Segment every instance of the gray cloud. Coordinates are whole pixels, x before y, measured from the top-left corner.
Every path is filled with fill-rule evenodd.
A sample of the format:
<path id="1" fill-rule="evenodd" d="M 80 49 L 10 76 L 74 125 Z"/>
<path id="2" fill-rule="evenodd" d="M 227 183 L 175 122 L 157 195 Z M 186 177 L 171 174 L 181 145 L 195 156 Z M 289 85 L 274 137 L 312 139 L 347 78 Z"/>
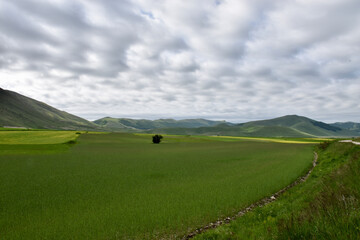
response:
<path id="1" fill-rule="evenodd" d="M 272 1 L 261 0 L 193 1 L 147 1 L 143 0 L 123 1 L 107 0 L 103 1 L 69 0 L 46 1 L 42 0 L 15 0 L 0 2 L 0 87 L 19 92 L 75 114 L 91 119 L 105 116 L 150 118 L 171 117 L 179 118 L 196 117 L 242 121 L 280 116 L 286 114 L 299 114 L 330 122 L 347 120 L 360 121 L 358 94 L 360 90 L 360 31 L 359 0 Z"/>

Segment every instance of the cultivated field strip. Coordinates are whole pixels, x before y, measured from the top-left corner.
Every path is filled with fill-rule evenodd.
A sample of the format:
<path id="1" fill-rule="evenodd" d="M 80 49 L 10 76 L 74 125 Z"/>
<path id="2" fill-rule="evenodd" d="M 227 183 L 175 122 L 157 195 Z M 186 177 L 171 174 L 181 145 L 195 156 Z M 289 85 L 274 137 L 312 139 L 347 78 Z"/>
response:
<path id="1" fill-rule="evenodd" d="M 80 134 L 76 144 L 28 144 L 0 145 L 0 226 L 2 237 L 10 240 L 35 239 L 79 240 L 86 239 L 167 239 L 173 237 L 181 238 L 191 229 L 236 213 L 241 209 L 291 183 L 308 168 L 312 161 L 313 145 L 305 144 L 290 144 L 254 141 L 223 141 L 185 136 L 165 136 L 161 144 L 152 144 L 150 136 L 141 136 L 130 134 L 114 134 Z M 34 140 L 34 136 L 24 134 L 25 141 Z"/>
<path id="2" fill-rule="evenodd" d="M 182 238 L 184 240 L 190 239 L 208 230 L 213 229 L 222 225 L 225 224 L 229 223 L 234 220 L 244 215 L 249 212 L 258 207 L 262 207 L 272 202 L 276 201 L 276 199 L 289 189 L 301 183 L 306 181 L 315 167 L 317 163 L 318 155 L 315 151 L 314 154 L 314 158 L 312 166 L 309 170 L 304 176 L 300 177 L 294 182 L 282 189 L 268 197 L 262 199 L 239 211 L 237 214 L 230 217 L 227 217 L 223 219 L 220 219 L 205 226 L 197 229 Z"/>

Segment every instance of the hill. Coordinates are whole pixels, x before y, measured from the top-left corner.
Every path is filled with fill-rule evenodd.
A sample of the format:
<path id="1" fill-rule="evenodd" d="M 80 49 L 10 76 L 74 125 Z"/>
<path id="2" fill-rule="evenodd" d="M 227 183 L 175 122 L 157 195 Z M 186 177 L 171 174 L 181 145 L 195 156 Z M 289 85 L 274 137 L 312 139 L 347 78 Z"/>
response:
<path id="1" fill-rule="evenodd" d="M 240 126 L 247 128 L 262 126 L 272 126 L 285 127 L 290 128 L 300 133 L 305 134 L 311 136 L 346 136 L 354 134 L 353 132 L 344 130 L 338 127 L 330 125 L 325 123 L 301 116 L 293 115 L 289 115 L 281 117 L 267 120 L 256 121 L 240 124 Z"/>
<path id="2" fill-rule="evenodd" d="M 171 129 L 167 128 L 148 131 L 149 132 L 153 132 L 167 134 L 208 135 L 217 135 L 240 136 L 263 137 L 329 137 L 352 136 L 356 136 L 360 135 L 359 133 L 351 130 L 344 129 L 311 119 L 305 117 L 294 115 L 289 115 L 281 117 L 267 120 L 253 121 L 232 126 L 224 125 L 219 125 L 212 127 L 205 127 L 190 129 L 179 128 Z"/>
<path id="3" fill-rule="evenodd" d="M 342 129 L 354 131 L 358 132 L 360 135 L 360 123 L 350 122 L 337 122 L 329 125 L 332 125 L 330 126 L 338 127 Z"/>
<path id="4" fill-rule="evenodd" d="M 3 126 L 48 129 L 79 130 L 97 130 L 110 131 L 133 132 L 141 132 L 171 134 L 188 135 L 219 135 L 238 136 L 261 137 L 337 137 L 360 136 L 360 124 L 351 122 L 328 124 L 301 116 L 293 115 L 289 115 L 277 118 L 250 122 L 238 124 L 234 124 L 223 121 L 214 121 L 203 119 L 187 119 L 181 120 L 167 119 L 149 120 L 143 119 L 115 118 L 107 117 L 91 122 L 84 119 L 52 107 L 44 103 L 8 90 L 4 90 L 0 88 L 0 127 Z"/>
<path id="5" fill-rule="evenodd" d="M 100 129 L 97 125 L 84 119 L 52 107 L 44 103 L 19 94 L 18 93 L 6 90 L 0 88 L 0 126 L 21 127 L 31 128 L 48 129 L 78 130 L 95 130 Z"/>
<path id="6" fill-rule="evenodd" d="M 100 126 L 113 131 L 137 131 L 153 129 L 166 128 L 191 128 L 206 127 L 210 127 L 215 126 L 221 124 L 231 124 L 224 121 L 214 121 L 203 119 L 186 119 L 182 120 L 166 119 L 151 120 L 141 119 L 117 118 L 106 117 L 101 119 L 94 121 L 94 123 Z"/>
<path id="7" fill-rule="evenodd" d="M 251 128 L 245 128 L 241 126 L 228 126 L 220 125 L 222 126 L 209 127 L 191 128 L 193 129 L 187 128 L 172 128 L 156 129 L 145 131 L 151 133 L 169 134 L 180 135 L 207 135 L 230 136 L 235 136 L 258 137 L 312 137 L 312 136 L 302 133 L 290 128 L 277 126 L 262 126 Z"/>

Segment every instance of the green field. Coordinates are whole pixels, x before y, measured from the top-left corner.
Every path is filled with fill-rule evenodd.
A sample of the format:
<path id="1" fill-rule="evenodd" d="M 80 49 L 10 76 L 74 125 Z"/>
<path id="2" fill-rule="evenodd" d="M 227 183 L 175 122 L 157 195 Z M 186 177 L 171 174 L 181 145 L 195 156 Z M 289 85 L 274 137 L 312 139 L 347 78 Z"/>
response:
<path id="1" fill-rule="evenodd" d="M 307 181 L 290 189 L 281 196 L 275 201 L 265 206 L 256 208 L 252 211 L 230 223 L 204 233 L 193 238 L 199 240 L 204 240 L 215 239 L 219 240 L 256 239 L 314 239 L 318 240 L 339 239 L 360 239 L 360 188 L 359 184 L 360 180 L 360 147 L 350 143 L 333 142 L 322 144 L 316 149 L 319 155 L 317 166 L 314 169 Z"/>
<path id="2" fill-rule="evenodd" d="M 217 136 L 195 135 L 186 135 L 188 136 L 183 136 L 181 137 L 186 137 L 188 139 L 196 139 L 203 140 L 227 142 L 240 141 L 250 141 L 273 142 L 281 143 L 298 144 L 318 144 L 327 141 L 331 142 L 337 140 L 333 138 L 286 138 L 280 137 L 282 138 L 274 137 L 252 137 L 230 136 Z M 135 135 L 140 136 L 145 136 L 150 137 L 154 134 L 144 133 L 134 133 Z M 180 136 L 178 135 L 173 135 L 165 134 L 164 136 L 176 139 Z M 180 138 L 178 139 L 182 139 L 184 138 Z"/>
<path id="3" fill-rule="evenodd" d="M 181 237 L 191 230 L 224 216 L 230 215 L 253 202 L 278 190 L 293 181 L 310 167 L 313 157 L 313 144 L 291 144 L 257 141 L 220 141 L 221 139 L 184 136 L 165 136 L 164 141 L 158 145 L 151 143 L 151 137 L 146 135 L 120 134 L 81 134 L 76 144 L 63 144 L 73 138 L 76 132 L 66 132 L 70 135 L 58 135 L 58 140 L 62 138 L 61 144 L 20 144 L 31 143 L 40 136 L 32 135 L 20 135 L 9 138 L 14 144 L 4 144 L 5 139 L 1 136 L 0 153 L 0 234 L 3 239 L 148 239 Z M 47 137 L 53 143 L 57 142 L 51 137 Z M 37 143 L 49 143 L 39 139 Z M 31 132 L 21 131 L 26 134 Z"/>
<path id="4" fill-rule="evenodd" d="M 0 131 L 0 144 L 57 144 L 67 142 L 72 140 L 76 140 L 79 135 L 74 131 Z"/>
<path id="5" fill-rule="evenodd" d="M 269 138 L 261 137 L 247 137 L 227 136 L 193 136 L 195 137 L 203 139 L 207 139 L 223 141 L 252 141 L 273 142 L 281 143 L 296 144 L 313 144 L 320 143 L 326 141 L 333 141 L 336 139 L 324 138 L 278 138 L 272 137 L 274 138 L 267 137 Z"/>

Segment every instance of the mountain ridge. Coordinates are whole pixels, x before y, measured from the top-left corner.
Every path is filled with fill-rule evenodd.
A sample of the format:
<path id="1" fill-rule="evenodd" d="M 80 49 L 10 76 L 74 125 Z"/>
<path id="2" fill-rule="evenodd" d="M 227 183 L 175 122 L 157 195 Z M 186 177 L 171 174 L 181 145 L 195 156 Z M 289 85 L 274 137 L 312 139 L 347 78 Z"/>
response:
<path id="1" fill-rule="evenodd" d="M 142 119 L 120 118 L 105 117 L 92 122 L 102 127 L 109 129 L 116 130 L 129 130 L 140 131 L 153 129 L 181 127 L 185 128 L 208 127 L 214 126 L 220 124 L 232 124 L 225 121 L 214 121 L 200 118 L 194 119 L 187 119 L 177 120 L 169 118 L 165 118 L 154 120 Z"/>
<path id="2" fill-rule="evenodd" d="M 338 137 L 359 136 L 360 133 L 328 124 L 305 117 L 296 115 L 288 115 L 280 117 L 264 120 L 253 121 L 237 124 L 233 126 L 222 126 L 222 125 L 211 127 L 206 127 L 190 129 L 183 129 L 179 128 L 173 129 L 160 129 L 147 131 L 147 132 L 175 134 L 179 134 L 182 132 L 189 135 L 194 135 L 198 134 L 203 135 L 219 135 L 240 136 L 263 137 Z"/>
<path id="3" fill-rule="evenodd" d="M 358 123 L 349 121 L 347 122 L 337 122 L 330 124 L 330 125 L 344 129 L 355 131 L 359 133 L 360 133 L 360 123 Z"/>
<path id="4" fill-rule="evenodd" d="M 329 124 L 311 119 L 303 116 L 293 115 L 288 115 L 276 118 L 263 120 L 253 121 L 236 124 L 225 121 L 214 121 L 201 118 L 195 119 L 186 119 L 178 120 L 167 118 L 154 120 L 106 117 L 91 122 L 87 120 L 63 111 L 59 110 L 44 103 L 11 91 L 0 88 L 0 126 L 4 126 L 47 129 L 80 130 L 111 131 L 124 132 L 139 132 L 190 135 L 217 135 L 240 136 L 265 137 L 337 137 L 360 136 L 360 123 L 348 122 L 340 122 Z"/>
<path id="5" fill-rule="evenodd" d="M 99 130 L 98 126 L 84 119 L 66 112 L 59 110 L 44 103 L 9 90 L 5 90 L 1 88 L 0 91 L 0 126 L 23 127 L 30 128 L 51 129 L 74 130 Z"/>

